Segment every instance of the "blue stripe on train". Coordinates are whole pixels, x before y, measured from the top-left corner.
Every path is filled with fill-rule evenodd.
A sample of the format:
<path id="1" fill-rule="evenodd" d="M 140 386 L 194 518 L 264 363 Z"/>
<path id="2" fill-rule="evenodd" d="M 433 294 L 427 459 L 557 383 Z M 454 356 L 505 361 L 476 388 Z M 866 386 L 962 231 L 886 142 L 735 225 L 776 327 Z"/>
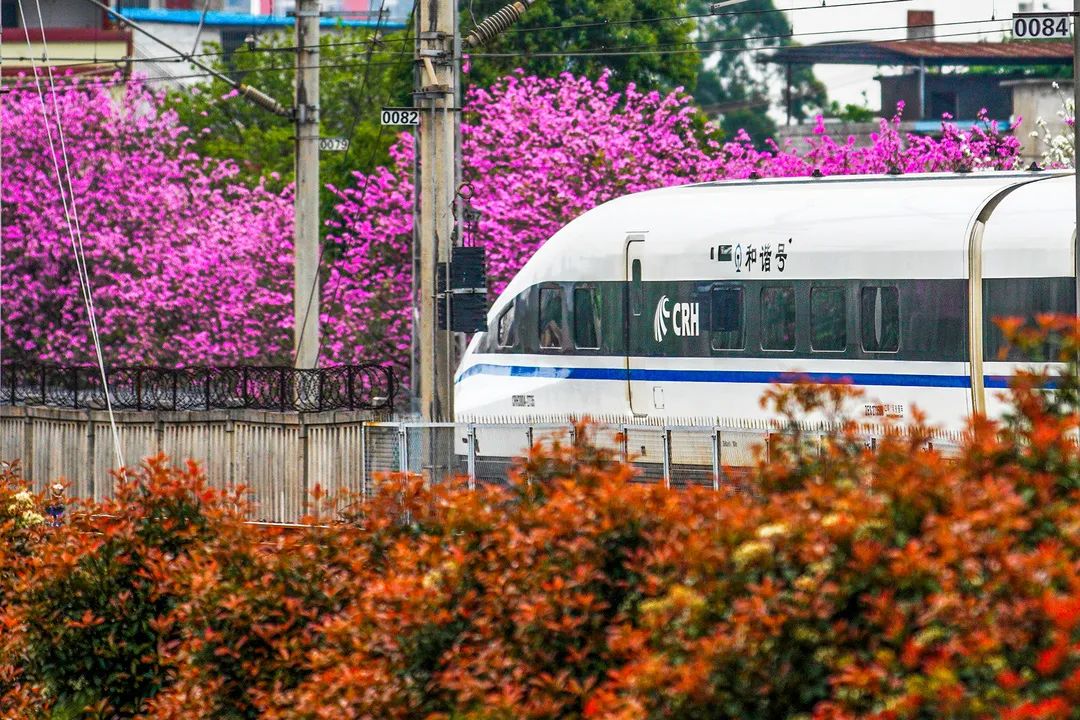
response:
<path id="1" fill-rule="evenodd" d="M 761 384 L 788 382 L 801 378 L 822 383 L 847 382 L 864 386 L 936 387 L 947 388 L 970 388 L 970 376 L 884 373 L 786 373 L 770 371 L 639 369 L 632 369 L 629 378 L 635 381 Z M 554 379 L 599 380 L 626 381 L 628 372 L 623 368 L 589 368 L 522 366 L 508 366 L 489 364 L 476 364 L 458 375 L 456 382 L 475 375 L 489 375 Z M 992 389 L 1003 389 L 1007 387 L 1009 378 L 1002 376 L 985 376 L 985 387 Z"/>

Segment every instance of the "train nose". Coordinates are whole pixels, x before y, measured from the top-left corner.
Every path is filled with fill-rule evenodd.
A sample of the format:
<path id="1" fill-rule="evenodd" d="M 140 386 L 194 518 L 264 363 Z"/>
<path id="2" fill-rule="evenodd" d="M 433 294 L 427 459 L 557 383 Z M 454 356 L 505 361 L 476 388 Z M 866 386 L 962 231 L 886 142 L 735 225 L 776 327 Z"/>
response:
<path id="1" fill-rule="evenodd" d="M 454 407 L 456 420 L 468 416 L 470 409 L 475 406 L 477 400 L 473 397 L 475 393 L 470 389 L 472 384 L 465 381 L 470 375 L 470 370 L 476 363 L 477 349 L 482 342 L 484 333 L 477 333 L 473 337 L 462 356 L 454 376 Z"/>

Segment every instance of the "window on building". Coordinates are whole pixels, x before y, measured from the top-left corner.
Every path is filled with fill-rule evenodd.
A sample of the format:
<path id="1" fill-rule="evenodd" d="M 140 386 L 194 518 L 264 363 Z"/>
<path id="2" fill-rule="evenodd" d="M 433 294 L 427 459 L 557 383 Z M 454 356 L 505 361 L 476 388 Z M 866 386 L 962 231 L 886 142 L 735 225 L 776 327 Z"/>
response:
<path id="1" fill-rule="evenodd" d="M 813 287 L 811 291 L 811 348 L 815 351 L 844 351 L 847 346 L 847 331 L 846 294 L 843 288 L 833 287 Z"/>
<path id="2" fill-rule="evenodd" d="M 631 277 L 630 300 L 633 315 L 638 316 L 642 315 L 642 309 L 644 302 L 643 298 L 642 265 L 640 259 L 633 259 L 631 267 Z"/>
<path id="3" fill-rule="evenodd" d="M 601 336 L 600 329 L 601 318 L 599 290 L 594 286 L 574 287 L 573 303 L 574 331 L 574 342 L 576 347 L 580 349 L 599 349 Z"/>
<path id="4" fill-rule="evenodd" d="M 771 287 L 761 288 L 761 346 L 763 350 L 780 350 L 787 351 L 794 350 L 796 346 L 796 310 L 795 291 L 793 287 Z"/>
<path id="5" fill-rule="evenodd" d="M 861 289 L 861 332 L 863 349 L 868 352 L 896 352 L 899 348 L 900 313 L 898 289 L 894 286 L 866 286 Z"/>
<path id="6" fill-rule="evenodd" d="M 711 347 L 717 350 L 742 350 L 744 346 L 744 312 L 743 289 L 741 285 L 719 285 L 713 287 L 711 294 Z"/>
<path id="7" fill-rule="evenodd" d="M 14 28 L 19 27 L 18 16 L 18 5 L 17 0 L 3 0 L 0 3 L 0 22 L 3 28 Z"/>
<path id="8" fill-rule="evenodd" d="M 539 291 L 539 344 L 541 349 L 560 349 L 564 347 L 563 315 L 563 289 L 559 287 L 541 287 Z"/>
<path id="9" fill-rule="evenodd" d="M 501 313 L 497 321 L 497 343 L 500 348 L 508 348 L 516 346 L 518 341 L 517 332 L 517 328 L 515 320 L 516 301 L 514 301 Z"/>

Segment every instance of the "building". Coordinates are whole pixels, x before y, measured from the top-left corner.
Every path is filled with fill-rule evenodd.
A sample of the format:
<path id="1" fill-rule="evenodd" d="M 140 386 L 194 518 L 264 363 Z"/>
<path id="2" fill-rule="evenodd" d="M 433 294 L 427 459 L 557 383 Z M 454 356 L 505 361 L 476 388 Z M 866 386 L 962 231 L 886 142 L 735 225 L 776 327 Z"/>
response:
<path id="1" fill-rule="evenodd" d="M 922 11 L 910 11 L 908 17 L 908 40 L 839 42 L 781 48 L 771 54 L 767 61 L 788 67 L 799 65 L 857 65 L 877 67 L 882 100 L 879 114 L 891 118 L 899 102 L 904 104 L 904 131 L 919 134 L 932 134 L 940 131 L 942 117 L 947 116 L 963 129 L 977 122 L 980 111 L 985 109 L 990 119 L 1005 125 L 1023 115 L 1025 123 L 1018 131 L 1026 142 L 1036 116 L 1060 124 L 1056 111 L 1046 114 L 1053 81 L 1034 78 L 1024 72 L 1027 67 L 1072 66 L 1072 42 L 946 42 L 933 39 L 934 14 Z M 865 135 L 876 130 L 876 123 L 847 125 L 837 129 L 846 134 Z M 790 119 L 787 127 L 781 129 L 781 137 L 795 137 L 810 134 L 810 128 L 791 125 Z M 972 67 L 993 68 L 992 72 L 969 72 Z M 1025 151 L 1034 144 L 1025 142 Z"/>
<path id="2" fill-rule="evenodd" d="M 999 42 L 1011 35 L 1012 13 L 1028 11 L 1071 11 L 1075 0 L 916 0 L 890 3 L 808 2 L 801 0 L 775 1 L 776 8 L 782 8 L 790 24 L 793 40 L 803 45 L 858 39 L 864 41 L 907 39 L 908 10 L 915 9 L 934 12 L 935 39 L 949 41 L 976 41 Z M 815 77 L 826 86 L 830 98 L 840 104 L 867 105 L 872 108 L 880 108 L 880 84 L 873 78 L 880 73 L 876 67 L 863 65 L 821 65 L 815 69 Z M 782 83 L 777 81 L 772 89 L 775 97 L 780 97 Z M 774 119 L 783 123 L 783 113 L 774 112 Z"/>
<path id="3" fill-rule="evenodd" d="M 108 19 L 105 12 L 82 0 L 40 0 L 40 4 L 26 1 L 21 4 L 26 13 L 24 17 L 16 0 L 0 0 L 0 16 L 2 20 L 0 62 L 4 75 L 15 75 L 28 71 L 33 62 L 40 66 L 44 63 L 42 59 L 48 49 L 48 64 L 82 74 L 108 74 L 127 67 L 127 59 L 133 54 L 133 33 L 129 30 L 115 27 Z"/>
<path id="4" fill-rule="evenodd" d="M 159 38 L 193 55 L 210 52 L 210 44 L 218 46 L 226 57 L 250 39 L 257 39 L 260 34 L 292 28 L 294 20 L 291 16 L 275 14 L 168 8 L 128 8 L 119 11 L 151 33 L 154 37 L 139 33 L 134 37 L 134 52 L 141 72 L 148 76 L 158 78 L 173 78 L 175 83 L 195 83 L 202 80 L 202 71 L 180 58 L 153 38 Z M 326 33 L 341 27 L 378 27 L 382 30 L 389 31 L 404 29 L 404 23 L 384 16 L 381 20 L 367 17 L 356 18 L 349 14 L 337 15 L 340 11 L 325 11 L 329 15 L 320 22 Z M 268 0 L 243 0 L 247 2 L 268 2 Z M 236 0 L 211 0 L 217 2 L 228 3 Z M 171 2 L 186 0 L 165 0 Z"/>
<path id="5" fill-rule="evenodd" d="M 2 62 L 4 75 L 13 75 L 29 70 L 33 61 L 40 66 L 47 46 L 49 65 L 80 74 L 110 74 L 117 71 L 139 70 L 146 77 L 178 83 L 194 83 L 203 79 L 202 72 L 154 39 L 161 39 L 185 53 L 198 54 L 208 52 L 211 42 L 220 46 L 226 57 L 249 38 L 268 32 L 292 28 L 295 0 L 119 0 L 117 11 L 146 29 L 155 37 L 124 27 L 85 0 L 40 0 L 41 22 L 37 16 L 37 0 L 21 3 L 29 16 L 21 16 L 18 0 L 2 0 Z M 329 33 L 339 27 L 376 27 L 388 31 L 404 29 L 404 21 L 393 18 L 385 11 L 381 19 L 368 12 L 370 0 L 323 0 L 323 26 Z"/>

